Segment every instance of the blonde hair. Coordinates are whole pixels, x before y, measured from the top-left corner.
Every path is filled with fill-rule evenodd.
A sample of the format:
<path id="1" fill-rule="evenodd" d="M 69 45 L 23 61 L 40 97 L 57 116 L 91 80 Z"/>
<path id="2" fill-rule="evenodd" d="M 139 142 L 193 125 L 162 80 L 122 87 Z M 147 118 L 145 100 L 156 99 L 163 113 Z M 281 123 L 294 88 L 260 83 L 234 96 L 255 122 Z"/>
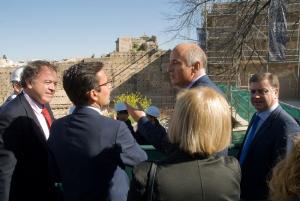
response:
<path id="1" fill-rule="evenodd" d="M 230 145 L 231 137 L 231 115 L 229 105 L 223 96 L 211 88 L 205 87 L 198 88 L 187 90 L 182 92 L 177 96 L 177 100 L 175 106 L 175 110 L 171 119 L 168 134 L 171 143 L 179 145 L 180 149 L 188 153 L 193 154 L 211 155 L 212 154 L 223 150 Z"/>
<path id="2" fill-rule="evenodd" d="M 269 183 L 270 193 L 270 199 L 276 201 L 286 201 L 291 198 L 296 197 L 300 197 L 300 138 L 299 136 L 294 139 L 294 146 L 291 151 L 287 156 L 276 165 L 273 170 L 271 179 Z"/>

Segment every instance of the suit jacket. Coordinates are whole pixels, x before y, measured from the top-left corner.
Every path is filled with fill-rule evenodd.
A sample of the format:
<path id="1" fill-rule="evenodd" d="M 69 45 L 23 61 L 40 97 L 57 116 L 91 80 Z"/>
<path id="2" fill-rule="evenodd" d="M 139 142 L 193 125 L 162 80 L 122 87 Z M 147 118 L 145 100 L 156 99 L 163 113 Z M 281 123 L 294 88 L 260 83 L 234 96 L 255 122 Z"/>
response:
<path id="1" fill-rule="evenodd" d="M 0 111 L 1 113 L 1 109 L 6 105 L 12 100 L 16 97 L 16 94 L 11 94 L 4 102 L 0 107 Z"/>
<path id="2" fill-rule="evenodd" d="M 111 119 L 101 115 L 96 111 L 87 107 L 77 107 L 72 114 L 64 117 L 53 122 L 50 133 L 50 137 L 48 141 L 50 152 L 49 162 L 55 181 L 62 183 L 64 198 L 67 201 L 76 201 L 87 200 L 91 201 L 112 200 L 126 200 L 129 187 L 129 180 L 127 175 L 124 170 L 125 165 L 133 166 L 147 159 L 147 155 L 138 145 L 124 122 Z"/>
<path id="3" fill-rule="evenodd" d="M 138 128 L 137 130 L 140 135 L 145 139 L 145 141 L 154 146 L 155 148 L 164 153 L 169 153 L 172 148 L 172 144 L 169 141 L 165 128 L 160 125 L 154 125 L 149 121 L 147 117 L 143 117 L 139 119 L 138 124 Z"/>
<path id="4" fill-rule="evenodd" d="M 138 124 L 138 130 L 140 134 L 144 137 L 146 141 L 152 145 L 157 149 L 165 153 L 170 153 L 175 148 L 169 141 L 166 130 L 160 126 L 153 125 L 146 117 L 143 117 L 139 119 Z M 213 83 L 207 75 L 204 75 L 194 82 L 191 88 L 202 87 L 209 87 L 214 89 L 218 92 L 222 94 L 224 94 L 217 86 L 215 83 Z M 227 149 L 225 149 L 225 150 L 219 153 L 219 155 L 227 155 Z"/>
<path id="5" fill-rule="evenodd" d="M 222 94 L 224 94 L 224 92 L 213 82 L 212 82 L 208 76 L 209 75 L 205 75 L 199 78 L 199 79 L 195 81 L 191 87 L 191 88 L 202 87 L 209 87 L 213 89 Z"/>
<path id="6" fill-rule="evenodd" d="M 300 133 L 300 128 L 294 119 L 281 108 L 279 105 L 270 115 L 260 127 L 257 132 L 250 146 L 241 169 L 242 169 L 241 194 L 242 199 L 250 200 L 254 200 L 267 199 L 268 195 L 268 190 L 267 181 L 270 175 L 272 169 L 281 157 L 283 157 L 286 151 L 287 143 L 287 138 L 292 138 L 294 134 Z M 251 127 L 254 115 L 245 134 L 247 135 L 250 127 Z M 247 136 L 244 138 L 243 147 L 246 138 Z M 238 157 L 241 156 L 239 152 Z"/>
<path id="7" fill-rule="evenodd" d="M 213 155 L 208 157 L 198 156 L 191 156 L 188 154 L 178 151 L 177 151 L 163 161 L 158 162 L 157 170 L 154 185 L 153 200 L 174 201 L 188 200 L 189 201 L 239 201 L 240 195 L 240 181 L 241 177 L 240 168 L 237 160 L 232 157 L 221 157 Z M 139 201 L 146 200 L 146 190 L 149 177 L 148 176 L 151 164 L 150 162 L 145 162 L 134 168 L 130 189 L 128 196 L 128 201 Z"/>
<path id="8" fill-rule="evenodd" d="M 4 153 L 4 155 L 0 154 L 0 188 L 0 200 L 5 201 L 8 199 L 9 185 L 10 187 L 9 201 L 29 200 L 33 201 L 48 200 L 55 200 L 55 190 L 53 186 L 51 186 L 50 179 L 48 172 L 48 153 L 45 135 L 31 107 L 25 98 L 23 93 L 22 93 L 12 100 L 1 110 L 0 117 L 0 143 L 0 152 Z M 54 117 L 48 104 L 47 106 L 49 111 L 52 118 Z M 15 160 L 17 162 L 14 169 Z"/>

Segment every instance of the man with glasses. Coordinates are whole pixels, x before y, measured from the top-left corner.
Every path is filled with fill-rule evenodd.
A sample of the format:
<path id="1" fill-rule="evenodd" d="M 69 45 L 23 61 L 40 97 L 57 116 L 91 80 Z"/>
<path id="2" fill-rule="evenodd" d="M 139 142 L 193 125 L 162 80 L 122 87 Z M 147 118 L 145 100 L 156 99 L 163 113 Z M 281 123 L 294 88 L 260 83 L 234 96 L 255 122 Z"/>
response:
<path id="1" fill-rule="evenodd" d="M 100 200 L 123 201 L 127 200 L 127 193 L 129 189 L 129 180 L 127 175 L 124 170 L 125 165 L 133 166 L 147 159 L 147 155 L 139 146 L 124 123 L 104 116 L 100 109 L 109 104 L 110 100 L 110 84 L 104 71 L 102 63 L 86 63 L 82 62 L 72 66 L 64 72 L 63 79 L 63 86 L 69 98 L 75 106 L 75 110 L 71 114 L 64 117 L 53 122 L 48 142 L 49 148 L 49 163 L 53 177 L 53 182 L 57 182 L 62 183 L 64 200 L 69 201 L 73 201 L 88 200 L 93 201 Z"/>
<path id="2" fill-rule="evenodd" d="M 277 76 L 271 73 L 263 73 L 259 74 L 255 74 L 251 77 L 249 82 L 250 86 L 251 103 L 255 107 L 256 111 L 249 124 L 243 144 L 238 157 L 240 162 L 242 172 L 241 191 L 241 200 L 267 200 L 268 196 L 268 188 L 267 183 L 270 172 L 280 157 L 283 157 L 292 145 L 292 140 L 296 134 L 300 134 L 300 128 L 294 119 L 287 113 L 283 110 L 279 104 L 279 81 Z"/>

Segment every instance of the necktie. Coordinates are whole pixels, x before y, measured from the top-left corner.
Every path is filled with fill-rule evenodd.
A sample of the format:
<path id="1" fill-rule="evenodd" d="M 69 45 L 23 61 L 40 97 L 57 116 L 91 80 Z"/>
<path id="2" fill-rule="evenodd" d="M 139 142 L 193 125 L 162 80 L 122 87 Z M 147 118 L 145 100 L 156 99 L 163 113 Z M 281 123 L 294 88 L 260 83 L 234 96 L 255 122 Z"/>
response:
<path id="1" fill-rule="evenodd" d="M 46 120 L 48 127 L 49 129 L 52 123 L 52 120 L 48 110 L 45 106 L 42 110 L 42 112 L 41 112 Z"/>
<path id="2" fill-rule="evenodd" d="M 248 134 L 243 147 L 242 150 L 240 157 L 240 161 L 239 159 L 241 165 L 242 165 L 244 161 L 250 146 L 255 136 L 255 135 L 260 117 L 257 115 L 256 115 L 254 120 L 253 121 L 250 132 Z"/>

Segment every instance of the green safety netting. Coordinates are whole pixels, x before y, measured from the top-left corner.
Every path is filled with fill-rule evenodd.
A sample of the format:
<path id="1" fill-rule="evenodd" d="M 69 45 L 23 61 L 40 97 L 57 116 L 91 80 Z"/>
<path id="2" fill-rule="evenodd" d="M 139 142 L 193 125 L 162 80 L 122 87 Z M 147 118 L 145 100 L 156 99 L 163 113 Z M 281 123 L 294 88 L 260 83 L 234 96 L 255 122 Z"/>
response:
<path id="1" fill-rule="evenodd" d="M 298 120 L 300 120 L 300 109 L 291 105 L 284 103 L 281 102 L 280 104 L 283 108 L 285 111 L 286 111 L 292 116 Z"/>
<path id="2" fill-rule="evenodd" d="M 223 90 L 226 95 L 228 100 L 233 107 L 234 107 L 236 112 L 243 118 L 248 121 L 250 120 L 252 116 L 255 111 L 254 107 L 251 105 L 250 100 L 250 96 L 248 90 L 242 89 L 240 89 L 234 86 L 229 86 L 225 84 L 219 84 L 218 86 Z M 300 120 L 300 109 L 291 105 L 289 105 L 285 103 L 280 102 L 280 104 L 283 108 L 286 111 L 292 116 L 295 118 Z"/>
<path id="3" fill-rule="evenodd" d="M 242 89 L 238 89 L 237 87 L 224 84 L 219 84 L 218 86 L 223 90 L 227 97 L 228 101 L 229 101 L 231 106 L 234 108 L 236 113 L 241 117 L 247 121 L 249 121 L 255 111 L 255 110 L 251 104 L 250 103 L 249 95 L 248 90 Z"/>

